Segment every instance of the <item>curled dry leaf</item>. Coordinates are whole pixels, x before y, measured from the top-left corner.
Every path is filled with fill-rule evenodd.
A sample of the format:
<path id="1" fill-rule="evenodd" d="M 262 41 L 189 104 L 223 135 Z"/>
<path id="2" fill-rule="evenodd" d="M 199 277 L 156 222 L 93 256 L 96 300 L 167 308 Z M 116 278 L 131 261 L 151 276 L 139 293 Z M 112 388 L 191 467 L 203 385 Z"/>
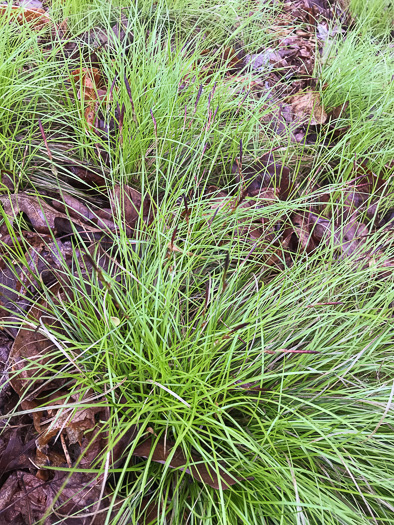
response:
<path id="1" fill-rule="evenodd" d="M 35 464 L 47 474 L 44 470 L 46 466 L 63 466 L 67 463 L 70 468 L 76 460 L 81 468 L 91 468 L 96 461 L 100 461 L 106 442 L 105 437 L 101 429 L 101 425 L 97 426 L 96 414 L 101 414 L 100 420 L 105 419 L 105 408 L 101 405 L 84 407 L 83 402 L 89 403 L 89 396 L 92 397 L 92 392 L 86 392 L 82 400 L 79 394 L 69 394 L 65 391 L 57 391 L 46 399 L 51 407 L 59 405 L 59 409 L 50 408 L 46 409 L 43 405 L 41 412 L 36 413 L 35 428 L 40 430 L 36 443 L 36 451 Z M 63 447 L 63 454 L 56 453 L 51 445 L 51 440 L 60 434 Z M 78 405 L 76 408 L 62 407 L 65 402 Z M 41 424 L 43 418 L 46 422 L 49 417 L 50 423 Z M 73 452 L 71 457 L 69 451 L 70 445 Z M 77 457 L 74 456 L 77 450 Z"/>
<path id="2" fill-rule="evenodd" d="M 79 86 L 78 97 L 79 99 L 92 100 L 97 100 L 97 91 L 101 78 L 100 72 L 98 68 L 82 68 L 74 70 L 70 73 L 75 82 Z"/>
<path id="3" fill-rule="evenodd" d="M 81 400 L 80 394 L 72 394 L 67 397 L 68 392 L 58 391 L 48 398 L 49 406 L 60 405 L 58 410 L 52 408 L 47 410 L 48 416 L 54 420 L 40 429 L 42 432 L 37 441 L 37 447 L 42 447 L 47 444 L 52 438 L 61 431 L 65 431 L 70 445 L 81 444 L 85 432 L 93 429 L 96 425 L 95 414 L 103 412 L 104 408 L 100 405 L 92 407 L 83 408 L 83 402 L 89 402 L 89 396 L 92 396 L 93 392 L 86 392 Z M 74 409 L 61 407 L 67 400 L 67 404 L 76 404 L 81 405 Z"/>
<path id="4" fill-rule="evenodd" d="M 235 483 L 246 480 L 244 478 L 230 476 L 222 468 L 218 467 L 219 475 L 217 469 L 201 463 L 202 459 L 194 455 L 191 456 L 191 461 L 198 464 L 192 465 L 184 455 L 180 448 L 174 448 L 175 444 L 167 441 L 161 440 L 155 443 L 155 438 L 147 440 L 135 448 L 133 452 L 134 456 L 146 458 L 151 457 L 151 460 L 165 465 L 169 459 L 168 467 L 184 471 L 192 476 L 198 481 L 206 484 L 218 490 L 220 489 L 225 490 Z"/>
<path id="5" fill-rule="evenodd" d="M 101 79 L 101 75 L 98 68 L 80 68 L 71 72 L 71 75 L 79 87 L 78 94 L 77 93 L 78 98 L 87 102 L 84 114 L 86 123 L 89 129 L 94 129 L 98 107 L 97 101 L 98 97 L 104 98 L 106 94 L 106 90 L 100 90 L 99 87 Z"/>

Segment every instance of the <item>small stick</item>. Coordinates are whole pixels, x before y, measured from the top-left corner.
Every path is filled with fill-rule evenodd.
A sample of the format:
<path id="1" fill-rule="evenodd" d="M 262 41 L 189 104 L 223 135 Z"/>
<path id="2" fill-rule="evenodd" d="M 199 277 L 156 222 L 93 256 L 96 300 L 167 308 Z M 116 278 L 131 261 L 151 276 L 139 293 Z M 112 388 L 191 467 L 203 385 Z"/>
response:
<path id="1" fill-rule="evenodd" d="M 71 458 L 70 457 L 65 441 L 64 437 L 62 432 L 61 431 L 60 437 L 63 450 L 67 463 L 68 467 L 71 468 L 72 466 Z"/>

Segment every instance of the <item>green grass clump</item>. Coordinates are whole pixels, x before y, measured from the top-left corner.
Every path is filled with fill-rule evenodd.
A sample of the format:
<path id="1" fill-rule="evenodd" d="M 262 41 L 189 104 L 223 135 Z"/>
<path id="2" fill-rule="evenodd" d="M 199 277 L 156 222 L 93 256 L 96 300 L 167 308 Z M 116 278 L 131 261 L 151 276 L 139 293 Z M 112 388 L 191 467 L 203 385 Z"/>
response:
<path id="1" fill-rule="evenodd" d="M 393 31 L 394 13 L 394 8 L 391 2 L 387 0 L 375 0 L 364 2 L 361 0 L 350 0 L 349 4 L 350 12 L 357 17 L 376 34 L 382 35 L 384 36 Z"/>
<path id="2" fill-rule="evenodd" d="M 393 254 L 389 235 L 371 234 L 365 244 L 350 257 L 332 257 L 336 249 L 332 242 L 318 248 L 306 263 L 301 252 L 290 267 L 276 272 L 266 262 L 270 246 L 262 241 L 250 256 L 251 244 L 244 238 L 254 219 L 240 210 L 232 215 L 223 208 L 208 227 L 211 211 L 202 197 L 191 203 L 188 224 L 169 194 L 156 219 L 132 246 L 127 238 L 116 237 L 119 263 L 110 262 L 106 272 L 88 277 L 68 272 L 69 291 L 60 304 L 50 291 L 46 293 L 55 317 L 61 320 L 62 330 L 56 330 L 54 338 L 69 356 L 76 355 L 81 373 L 66 365 L 62 352 L 58 357 L 69 380 L 74 381 L 73 392 L 107 395 L 111 415 L 102 428 L 110 432 L 110 447 L 137 425 L 140 438 L 154 434 L 178 445 L 191 463 L 193 453 L 213 468 L 224 467 L 232 476 L 251 477 L 255 480 L 240 482 L 224 492 L 190 481 L 188 474 L 132 457 L 133 443 L 125 450 L 123 466 L 108 471 L 118 522 L 139 514 L 144 496 L 159 504 L 162 524 L 171 515 L 174 522 L 215 523 L 369 523 L 372 515 L 382 523 L 390 523 L 393 504 L 391 492 L 393 434 L 390 405 L 393 394 L 393 366 L 391 352 L 394 285 L 384 263 Z M 276 222 L 287 210 L 273 203 L 255 211 L 255 215 Z M 368 254 L 380 241 L 387 247 L 371 265 Z M 168 250 L 175 226 L 179 227 L 175 242 L 180 251 Z M 246 229 L 241 237 L 236 230 L 244 217 Z M 105 454 L 95 468 L 104 468 Z M 227 252 L 229 264 L 224 283 Z M 169 229 L 167 220 L 170 216 L 174 217 Z"/>
<path id="3" fill-rule="evenodd" d="M 393 122 L 392 51 L 362 19 L 343 41 L 338 35 L 316 68 L 327 87 L 321 94 L 326 109 L 350 102 L 332 128 L 343 128 L 342 136 L 333 142 L 323 125 L 314 143 L 292 143 L 289 128 L 279 137 L 261 119 L 270 114 L 269 93 L 245 97 L 256 75 L 249 68 L 229 74 L 228 49 L 253 54 L 277 45 L 277 37 L 267 30 L 280 9 L 264 5 L 249 16 L 254 3 L 239 1 L 221 3 L 172 1 L 122 3 L 97 1 L 52 2 L 52 14 L 58 20 L 70 18 L 66 40 L 44 48 L 40 35 L 23 27 L 16 35 L 4 20 L 0 29 L 0 72 L 2 167 L 17 173 L 21 187 L 35 188 L 51 197 L 61 189 L 80 196 L 89 193 L 71 188 L 69 162 L 88 161 L 105 177 L 105 186 L 95 198 L 99 205 L 118 182 L 132 183 L 152 205 L 149 225 L 140 218 L 130 239 L 117 216 L 118 232 L 111 235 L 112 248 L 104 256 L 99 246 L 90 252 L 76 231 L 73 238 L 73 263 L 55 271 L 65 284 L 63 294 L 43 286 L 39 293 L 59 327 L 35 326 L 39 334 L 50 334 L 56 348 L 40 372 L 40 380 L 64 377 L 71 392 L 97 400 L 107 409 L 107 418 L 96 422 L 108 443 L 89 472 L 107 476 L 110 495 L 106 524 L 142 523 L 147 500 L 159 505 L 158 523 L 220 525 L 250 524 L 345 525 L 393 522 L 393 400 L 392 311 L 394 300 L 392 231 L 377 225 L 392 203 Z M 85 34 L 98 26 L 109 31 L 124 14 L 130 39 L 95 49 L 104 88 L 114 83 L 112 100 L 99 102 L 98 114 L 106 126 L 115 123 L 109 133 L 94 134 L 83 119 L 86 105 L 70 75 L 74 69 L 96 67 Z M 276 147 L 279 159 L 291 167 L 292 195 L 284 202 L 275 197 L 243 198 L 230 168 L 242 152 L 245 169 L 258 157 Z M 151 438 L 177 444 L 191 467 L 196 457 L 216 471 L 246 479 L 223 491 L 195 481 L 186 471 L 132 456 L 138 439 Z M 316 213 L 331 233 L 313 251 L 304 250 L 300 228 L 295 250 L 279 236 L 295 222 L 294 215 Z M 362 204 L 352 217 L 346 198 L 350 180 L 361 178 L 361 163 L 366 162 L 384 188 L 373 188 L 368 200 L 376 206 L 371 216 Z M 135 431 L 138 438 L 124 446 L 122 461 L 111 465 L 108 453 Z M 29 265 L 22 250 L 9 251 L 7 261 Z M 362 234 L 347 238 L 355 219 L 363 222 Z M 81 53 L 67 54 L 71 43 L 79 42 Z M 39 131 L 38 119 L 42 120 L 50 155 Z M 43 282 L 30 263 L 35 284 Z M 124 106 L 123 128 L 119 124 L 119 111 Z M 215 183 L 227 194 L 217 196 Z M 74 408 L 84 406 L 65 397 Z"/>

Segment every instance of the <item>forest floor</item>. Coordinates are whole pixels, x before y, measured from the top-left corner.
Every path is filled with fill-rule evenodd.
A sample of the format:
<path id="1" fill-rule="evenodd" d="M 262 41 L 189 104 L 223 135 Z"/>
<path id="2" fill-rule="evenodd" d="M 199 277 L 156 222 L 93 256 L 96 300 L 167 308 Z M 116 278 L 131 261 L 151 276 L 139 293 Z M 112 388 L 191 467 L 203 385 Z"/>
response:
<path id="1" fill-rule="evenodd" d="M 22 0 L 0 5 L 0 524 L 26 525 L 237 524 L 352 525 L 394 523 L 394 278 L 393 228 L 394 224 L 394 6 L 385 0 L 197 1 Z"/>

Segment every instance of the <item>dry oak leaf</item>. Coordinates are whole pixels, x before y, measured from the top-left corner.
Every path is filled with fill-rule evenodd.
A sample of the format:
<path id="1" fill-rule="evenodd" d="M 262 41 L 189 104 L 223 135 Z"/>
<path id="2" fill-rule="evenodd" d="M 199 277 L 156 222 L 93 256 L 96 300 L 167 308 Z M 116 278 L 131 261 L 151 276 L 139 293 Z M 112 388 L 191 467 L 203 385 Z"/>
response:
<path id="1" fill-rule="evenodd" d="M 12 523 L 16 525 L 37 524 L 46 515 L 45 525 L 51 525 L 59 522 L 59 515 L 65 517 L 60 521 L 66 525 L 78 525 L 89 523 L 86 519 L 86 514 L 104 508 L 108 494 L 107 488 L 101 495 L 101 485 L 94 474 L 75 472 L 71 474 L 64 472 L 57 471 L 51 481 L 43 482 L 31 473 L 16 471 L 11 474 L 0 490 L 0 522 L 5 524 Z M 98 512 L 93 525 L 104 525 L 107 516 L 106 512 Z M 79 511 L 83 513 L 85 517 L 78 516 Z M 53 505 L 53 511 L 49 510 Z"/>
<path id="2" fill-rule="evenodd" d="M 319 93 L 312 91 L 308 91 L 304 93 L 290 97 L 290 102 L 292 107 L 293 119 L 298 121 L 301 123 L 308 123 L 311 125 L 320 125 L 325 123 L 327 119 L 327 114 L 321 104 Z"/>
<path id="3" fill-rule="evenodd" d="M 189 462 L 179 447 L 174 450 L 175 444 L 168 441 L 161 440 L 155 443 L 156 439 L 152 438 L 147 440 L 135 448 L 133 452 L 134 456 L 146 458 L 150 457 L 152 461 L 165 464 L 170 457 L 168 467 L 184 471 L 192 476 L 198 481 L 206 484 L 217 490 L 221 488 L 223 490 L 227 489 L 232 485 L 238 482 L 246 480 L 244 478 L 234 477 L 229 475 L 221 468 L 210 467 L 202 463 L 200 458 L 195 455 L 191 456 L 191 460 L 199 465 L 191 465 L 187 466 Z M 254 478 L 245 478 L 249 480 Z"/>
<path id="4" fill-rule="evenodd" d="M 47 14 L 44 9 L 38 8 L 22 8 L 18 6 L 10 6 L 3 4 L 5 5 L 0 5 L 0 15 L 5 15 L 9 13 L 13 15 L 17 23 L 21 25 L 27 22 L 31 24 L 33 28 L 38 30 L 47 24 L 51 23 L 51 20 Z"/>
<path id="5" fill-rule="evenodd" d="M 47 495 L 44 486 L 45 484 L 32 474 L 20 471 L 16 471 L 11 474 L 0 490 L 0 513 L 2 523 L 13 523 L 17 525 L 24 523 L 36 523 L 44 515 L 47 508 Z"/>

